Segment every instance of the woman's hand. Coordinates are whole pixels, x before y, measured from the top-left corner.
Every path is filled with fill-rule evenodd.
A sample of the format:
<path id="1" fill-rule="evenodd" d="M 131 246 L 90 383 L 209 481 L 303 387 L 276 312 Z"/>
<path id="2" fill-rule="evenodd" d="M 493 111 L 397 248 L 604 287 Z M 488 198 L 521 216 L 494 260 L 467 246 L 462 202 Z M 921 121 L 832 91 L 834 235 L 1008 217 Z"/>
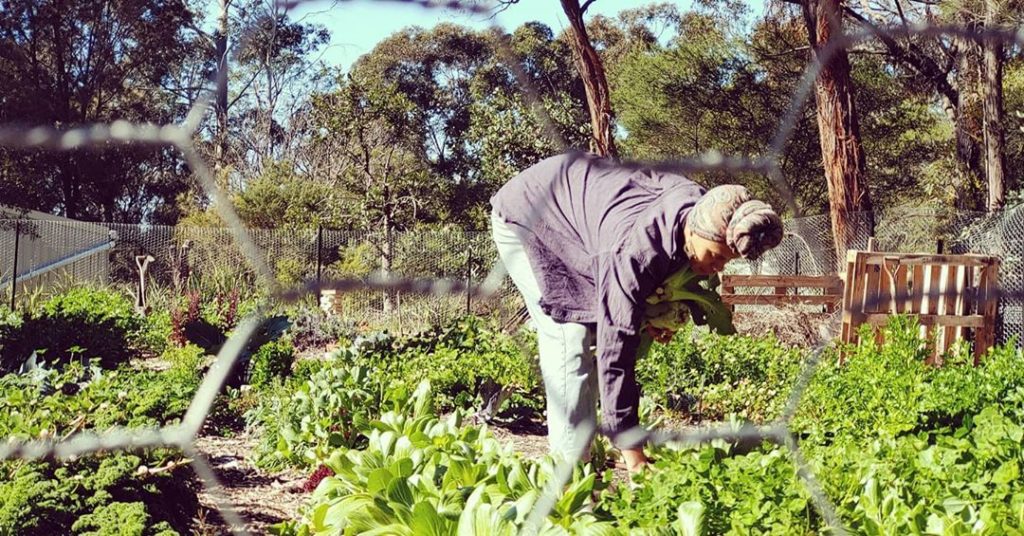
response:
<path id="1" fill-rule="evenodd" d="M 657 342 L 664 344 L 672 340 L 676 333 L 674 330 L 657 328 L 647 324 L 646 329 L 648 335 Z"/>

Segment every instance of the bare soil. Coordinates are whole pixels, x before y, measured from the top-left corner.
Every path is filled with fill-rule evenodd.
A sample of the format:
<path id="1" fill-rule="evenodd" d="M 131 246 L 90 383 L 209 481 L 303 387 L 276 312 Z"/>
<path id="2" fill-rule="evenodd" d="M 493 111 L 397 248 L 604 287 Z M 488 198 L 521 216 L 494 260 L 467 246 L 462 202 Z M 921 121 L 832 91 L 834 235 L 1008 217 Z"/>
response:
<path id="1" fill-rule="evenodd" d="M 219 481 L 212 489 L 203 488 L 199 495 L 201 512 L 194 525 L 194 533 L 203 535 L 222 534 L 232 534 L 220 509 L 229 507 L 246 523 L 245 530 L 252 534 L 267 534 L 270 526 L 284 521 L 297 519 L 300 508 L 307 495 L 301 490 L 307 476 L 294 470 L 268 474 L 255 467 L 247 457 L 256 448 L 256 439 L 248 434 L 235 437 L 204 436 L 197 439 L 196 448 L 205 458 Z"/>
<path id="2" fill-rule="evenodd" d="M 302 487 L 309 475 L 293 470 L 276 473 L 267 473 L 254 466 L 247 456 L 255 450 L 257 438 L 249 435 L 241 435 L 234 437 L 203 436 L 197 439 L 195 447 L 207 460 L 219 482 L 211 489 L 203 488 L 199 494 L 201 510 L 193 526 L 194 533 L 201 535 L 232 534 L 221 510 L 229 508 L 245 522 L 245 530 L 252 534 L 267 534 L 271 525 L 299 518 L 300 510 L 309 495 Z M 548 452 L 546 432 L 543 423 L 530 422 L 524 424 L 488 427 L 498 440 L 512 445 L 514 450 L 531 459 L 540 458 Z"/>

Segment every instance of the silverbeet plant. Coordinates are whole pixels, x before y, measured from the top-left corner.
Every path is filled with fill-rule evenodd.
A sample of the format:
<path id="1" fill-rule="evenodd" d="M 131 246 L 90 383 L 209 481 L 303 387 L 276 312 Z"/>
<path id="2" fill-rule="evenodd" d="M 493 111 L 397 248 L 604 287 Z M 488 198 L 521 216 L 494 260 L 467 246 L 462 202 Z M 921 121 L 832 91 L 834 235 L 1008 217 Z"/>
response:
<path id="1" fill-rule="evenodd" d="M 668 277 L 646 300 L 642 323 L 642 336 L 638 356 L 646 355 L 654 341 L 652 330 L 678 331 L 690 321 L 699 326 L 707 325 L 713 332 L 724 335 L 736 334 L 730 310 L 723 302 L 717 291 L 719 280 L 717 275 L 700 276 L 687 266 Z"/>
<path id="2" fill-rule="evenodd" d="M 381 397 L 370 378 L 369 369 L 358 366 L 336 366 L 321 368 L 293 391 L 280 392 L 268 397 L 261 406 L 246 414 L 249 426 L 262 430 L 263 438 L 257 453 L 257 464 L 264 468 L 317 465 L 336 448 L 357 446 L 364 439 L 361 431 L 367 421 L 378 414 Z"/>
<path id="3" fill-rule="evenodd" d="M 413 394 L 394 393 L 387 402 L 394 408 L 366 426 L 367 443 L 365 449 L 337 449 L 325 463 L 336 474 L 324 478 L 313 494 L 301 521 L 276 526 L 273 533 L 287 535 L 343 534 L 442 535 L 510 535 L 518 533 L 554 472 L 555 462 L 549 458 L 538 462 L 522 460 L 490 435 L 485 427 L 464 426 L 459 411 L 441 421 L 434 413 L 429 382 L 422 382 Z M 539 534 L 619 534 L 612 524 L 587 511 L 592 495 L 603 487 L 590 467 L 580 465 L 542 526 Z"/>

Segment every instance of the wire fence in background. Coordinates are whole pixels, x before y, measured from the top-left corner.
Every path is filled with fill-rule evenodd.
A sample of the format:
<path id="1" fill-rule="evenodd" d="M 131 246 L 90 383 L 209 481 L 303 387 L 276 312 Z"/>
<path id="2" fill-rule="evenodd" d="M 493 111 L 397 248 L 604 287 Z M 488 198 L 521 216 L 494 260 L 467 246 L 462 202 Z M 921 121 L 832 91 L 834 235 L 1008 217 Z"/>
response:
<path id="1" fill-rule="evenodd" d="M 49 295 L 79 285 L 113 285 L 128 290 L 142 309 L 166 308 L 190 290 L 211 299 L 237 293 L 242 300 L 272 299 L 236 244 L 229 229 L 186 226 L 129 225 L 21 219 L 0 221 L 0 283 L 10 304 L 33 305 Z M 362 289 L 337 295 L 332 310 L 366 331 L 410 332 L 437 326 L 467 314 L 489 316 L 502 323 L 514 316 L 522 301 L 507 277 L 494 296 L 479 297 L 468 291 L 491 271 L 498 258 L 489 232 L 445 226 L 392 233 L 389 244 L 380 233 L 318 229 L 248 229 L 250 235 L 278 280 L 287 285 L 298 285 L 305 281 L 350 278 L 361 280 L 383 275 L 406 278 L 464 280 L 467 292 L 451 295 L 413 294 L 397 291 Z M 16 262 L 18 280 L 9 279 Z M 307 305 L 316 305 L 315 296 L 307 296 Z"/>
<path id="2" fill-rule="evenodd" d="M 237 291 L 245 298 L 267 295 L 255 272 L 248 265 L 228 229 L 185 226 L 155 226 L 31 220 L 0 220 L 0 282 L 9 296 L 13 288 L 9 275 L 17 261 L 20 295 L 59 290 L 75 284 L 112 284 L 137 289 L 144 258 L 149 303 L 154 306 L 153 295 L 180 296 L 187 288 L 211 297 Z M 278 281 L 296 286 L 304 281 L 346 278 L 366 279 L 375 273 L 410 279 L 465 280 L 467 291 L 491 271 L 498 259 L 489 232 L 442 226 L 395 232 L 388 241 L 381 233 L 319 229 L 248 229 Z M 854 247 L 865 248 L 873 234 L 880 250 L 894 252 L 991 254 L 1002 258 L 1001 281 L 1008 294 L 999 303 L 1003 321 L 996 331 L 999 343 L 1024 339 L 1024 303 L 1014 295 L 1024 293 L 1024 212 L 1016 208 L 994 213 L 898 208 L 877 214 L 874 233 L 870 232 L 866 213 L 855 217 Z M 481 299 L 470 292 L 455 295 L 417 294 L 365 288 L 336 295 L 333 311 L 368 331 L 412 332 L 445 323 L 465 314 L 491 316 L 503 324 L 513 318 L 522 302 L 507 276 L 496 295 Z M 820 215 L 786 220 L 784 241 L 756 262 L 735 261 L 727 272 L 772 275 L 836 275 L 841 266 L 834 247 L 829 216 Z M 739 310 L 770 315 L 772 310 L 764 306 L 746 305 Z"/>

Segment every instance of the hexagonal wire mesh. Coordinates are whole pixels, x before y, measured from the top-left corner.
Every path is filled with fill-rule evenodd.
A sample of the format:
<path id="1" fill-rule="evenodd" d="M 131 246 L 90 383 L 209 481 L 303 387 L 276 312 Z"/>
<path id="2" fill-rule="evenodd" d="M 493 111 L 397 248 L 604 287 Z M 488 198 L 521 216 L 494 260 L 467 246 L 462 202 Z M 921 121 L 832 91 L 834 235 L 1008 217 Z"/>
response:
<path id="1" fill-rule="evenodd" d="M 270 298 L 292 302 L 329 288 L 346 294 L 399 292 L 424 296 L 492 296 L 506 284 L 503 266 L 496 262 L 482 283 L 470 285 L 442 267 L 429 277 L 403 277 L 400 270 L 390 277 L 340 278 L 329 272 L 318 280 L 299 268 L 292 276 L 307 282 L 292 286 L 270 262 L 276 248 L 288 247 L 265 232 L 246 229 L 193 143 L 202 118 L 210 111 L 212 93 L 196 104 L 182 123 L 169 125 L 135 124 L 122 121 L 67 130 L 46 127 L 0 127 L 0 146 L 64 151 L 108 144 L 146 144 L 173 147 L 181 153 L 227 226 L 226 231 L 211 231 L 192 239 L 216 248 L 229 246 L 248 262 L 253 283 L 263 289 L 267 298 L 255 313 L 243 320 L 217 356 L 180 423 L 159 428 L 109 430 L 102 433 L 83 432 L 60 441 L 8 441 L 0 445 L 0 460 L 78 457 L 99 451 L 167 446 L 179 447 L 187 454 L 203 484 L 218 501 L 218 507 L 234 530 L 245 533 L 244 523 L 218 492 L 217 478 L 209 464 L 194 448 L 194 441 L 233 365 L 257 326 Z M 810 95 L 821 66 L 837 51 L 877 37 L 939 36 L 988 37 L 1024 46 L 1024 33 L 996 29 L 970 30 L 961 27 L 914 25 L 866 30 L 837 37 L 808 65 L 766 154 L 757 158 L 729 157 L 712 152 L 694 158 L 646 163 L 652 166 L 684 173 L 710 171 L 730 173 L 754 172 L 766 175 L 795 209 L 795 201 L 781 177 L 779 158 Z M 822 326 L 819 339 L 808 352 L 804 369 L 779 419 L 769 425 L 735 428 L 724 425 L 694 431 L 670 432 L 637 428 L 626 434 L 655 444 L 707 442 L 716 438 L 759 438 L 785 445 L 821 516 L 834 533 L 846 533 L 833 504 L 802 457 L 788 424 L 830 338 L 829 333 L 838 319 L 833 317 L 831 326 Z M 1001 215 L 969 218 L 973 222 L 948 242 L 951 252 L 978 251 L 1004 256 L 1003 307 L 1014 319 L 1014 330 L 1020 330 L 1021 271 L 1017 269 L 1023 249 L 1018 231 L 1024 215 L 1013 209 Z M 766 273 L 833 273 L 836 262 L 826 218 L 811 218 L 787 222 L 787 240 L 756 265 L 744 269 Z M 114 226 L 119 240 L 143 244 L 145 249 L 173 252 L 180 246 L 169 227 Z M 528 516 L 522 533 L 536 533 L 572 473 L 573 463 L 562 463 Z M 902 224 L 878 230 L 884 248 L 924 247 L 934 234 L 911 232 Z M 73 242 L 67 248 L 103 248 L 110 238 L 87 224 L 58 234 Z M 510 65 L 522 84 L 524 95 L 553 140 L 561 140 L 522 71 L 512 61 Z M 396 0 L 400 4 L 483 13 L 490 11 L 487 4 L 417 0 Z M 94 272 L 129 270 L 134 259 L 116 259 L 113 266 L 93 267 Z M 581 453 L 598 429 L 584 424 L 576 452 Z M 487 233 L 462 240 L 489 249 Z M 354 239 L 338 232 L 327 239 L 339 245 Z M 0 226 L 0 243 L 9 247 L 11 232 Z M 866 245 L 867 234 L 858 233 L 854 242 L 858 246 Z M 282 2 L 281 6 L 292 7 L 309 0 Z M 309 249 L 292 254 L 309 257 Z M 169 272 L 159 277 L 177 277 Z M 37 223 L 43 227 L 59 223 Z"/>

